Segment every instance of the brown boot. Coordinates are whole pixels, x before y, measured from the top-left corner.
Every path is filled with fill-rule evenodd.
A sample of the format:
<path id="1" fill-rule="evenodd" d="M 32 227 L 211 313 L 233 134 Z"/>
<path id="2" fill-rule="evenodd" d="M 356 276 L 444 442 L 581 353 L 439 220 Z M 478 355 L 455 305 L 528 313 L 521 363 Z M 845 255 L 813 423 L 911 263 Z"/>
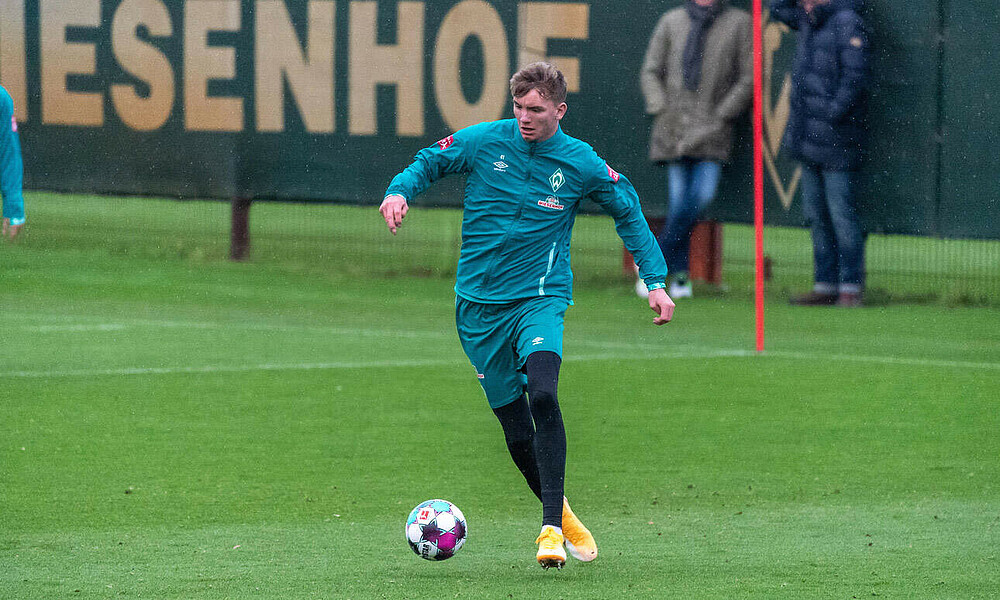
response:
<path id="1" fill-rule="evenodd" d="M 837 301 L 839 296 L 835 293 L 825 293 L 813 291 L 804 294 L 790 298 L 790 304 L 801 306 L 833 306 Z"/>
<path id="2" fill-rule="evenodd" d="M 863 306 L 862 299 L 862 295 L 858 292 L 841 292 L 837 298 L 836 302 L 836 306 L 854 308 Z"/>

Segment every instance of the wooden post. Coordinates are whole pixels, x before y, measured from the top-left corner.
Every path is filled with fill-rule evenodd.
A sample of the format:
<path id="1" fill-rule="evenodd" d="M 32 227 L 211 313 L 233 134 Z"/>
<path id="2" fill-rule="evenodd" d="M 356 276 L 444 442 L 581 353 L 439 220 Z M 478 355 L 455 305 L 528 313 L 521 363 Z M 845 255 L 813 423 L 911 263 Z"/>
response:
<path id="1" fill-rule="evenodd" d="M 690 243 L 689 267 L 691 279 L 717 286 L 722 285 L 723 247 L 723 223 L 713 220 L 698 220 L 693 228 Z M 635 278 L 635 265 L 632 255 L 623 248 L 623 272 L 627 278 Z M 655 235 L 665 226 L 665 217 L 647 217 L 647 223 Z"/>
<path id="2" fill-rule="evenodd" d="M 717 286 L 722 285 L 723 234 L 721 222 L 713 220 L 705 220 L 696 222 L 691 234 L 689 260 L 690 278 L 695 281 L 701 281 Z"/>
<path id="3" fill-rule="evenodd" d="M 250 248 L 249 225 L 249 221 L 250 207 L 253 199 L 244 197 L 233 197 L 231 204 L 231 237 L 230 260 L 237 261 L 242 261 L 246 259 Z"/>

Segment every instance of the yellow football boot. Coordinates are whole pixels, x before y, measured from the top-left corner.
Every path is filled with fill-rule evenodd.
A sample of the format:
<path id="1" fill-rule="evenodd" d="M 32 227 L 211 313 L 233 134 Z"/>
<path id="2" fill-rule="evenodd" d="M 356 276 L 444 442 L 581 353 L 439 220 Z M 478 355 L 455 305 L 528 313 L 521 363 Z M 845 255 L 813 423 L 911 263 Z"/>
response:
<path id="1" fill-rule="evenodd" d="M 536 556 L 538 562 L 545 569 L 554 567 L 561 569 L 565 563 L 566 559 L 566 555 L 563 545 L 564 540 L 562 534 L 554 527 L 550 525 L 545 525 L 542 529 L 540 534 L 535 542 L 538 546 L 538 550 Z"/>
<path id="2" fill-rule="evenodd" d="M 562 520 L 562 529 L 566 547 L 574 558 L 586 562 L 592 561 L 597 557 L 598 551 L 595 539 L 591 533 L 573 512 L 564 497 Z"/>

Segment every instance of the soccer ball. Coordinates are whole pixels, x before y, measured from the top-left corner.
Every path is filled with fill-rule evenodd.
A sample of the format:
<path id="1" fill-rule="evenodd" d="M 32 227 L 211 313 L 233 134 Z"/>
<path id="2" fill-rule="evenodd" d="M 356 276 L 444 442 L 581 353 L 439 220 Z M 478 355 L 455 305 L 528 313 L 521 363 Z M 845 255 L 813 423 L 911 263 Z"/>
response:
<path id="1" fill-rule="evenodd" d="M 412 550 L 420 557 L 429 560 L 441 561 L 450 558 L 464 545 L 467 533 L 467 525 L 463 513 L 453 504 L 445 500 L 433 499 L 421 503 L 412 510 L 406 522 L 405 532 L 407 540 Z"/>

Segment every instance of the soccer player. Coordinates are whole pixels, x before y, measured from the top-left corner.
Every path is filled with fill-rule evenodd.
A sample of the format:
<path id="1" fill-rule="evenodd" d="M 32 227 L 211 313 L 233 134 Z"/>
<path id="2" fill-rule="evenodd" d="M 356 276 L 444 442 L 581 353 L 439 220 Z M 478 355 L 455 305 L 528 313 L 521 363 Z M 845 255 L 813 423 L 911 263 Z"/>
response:
<path id="1" fill-rule="evenodd" d="M 11 239 L 15 238 L 25 221 L 22 191 L 23 168 L 20 145 L 17 130 L 17 124 L 14 114 L 12 98 L 4 88 L 0 85 L 0 194 L 2 194 L 2 235 Z"/>
<path id="2" fill-rule="evenodd" d="M 566 436 L 557 397 L 565 311 L 571 302 L 570 237 L 576 214 L 583 200 L 590 197 L 614 218 L 617 232 L 635 258 L 650 293 L 648 300 L 658 326 L 670 322 L 675 306 L 665 291 L 666 265 L 661 252 L 644 219 L 636 193 L 629 181 L 606 164 L 590 146 L 564 133 L 558 123 L 566 113 L 566 82 L 560 70 L 547 63 L 532 63 L 516 73 L 510 82 L 515 118 L 478 124 L 461 130 L 418 152 L 413 163 L 391 181 L 379 210 L 394 235 L 408 211 L 408 203 L 437 179 L 452 173 L 467 173 L 460 254 L 456 285 L 456 322 L 460 340 L 503 430 L 510 455 L 544 509 L 536 559 L 544 568 L 564 566 L 567 548 L 576 559 L 590 561 L 598 556 L 595 539 L 572 511 L 564 495 Z"/>

